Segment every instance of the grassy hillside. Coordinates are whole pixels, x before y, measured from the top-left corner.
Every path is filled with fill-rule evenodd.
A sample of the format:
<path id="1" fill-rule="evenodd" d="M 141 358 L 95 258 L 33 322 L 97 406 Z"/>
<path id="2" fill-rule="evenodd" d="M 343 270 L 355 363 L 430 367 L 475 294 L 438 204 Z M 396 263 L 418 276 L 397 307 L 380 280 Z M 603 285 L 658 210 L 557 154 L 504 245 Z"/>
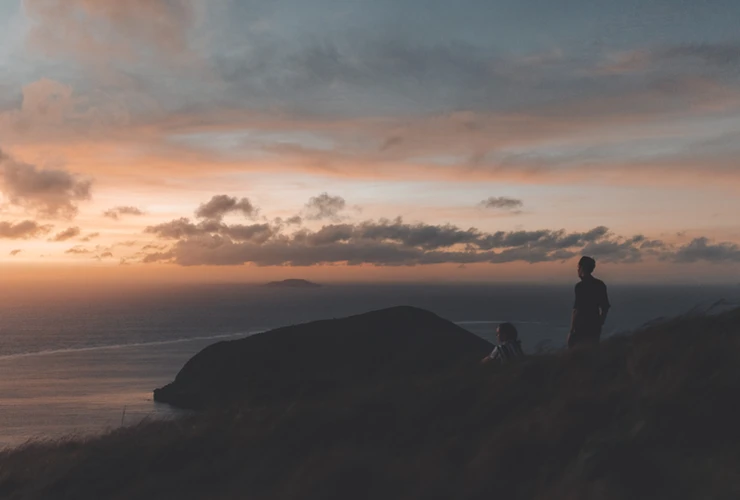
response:
<path id="1" fill-rule="evenodd" d="M 35 444 L 0 454 L 0 499 L 156 498 L 161 499 L 217 498 L 274 499 L 519 499 L 740 499 L 740 312 L 710 318 L 685 318 L 662 324 L 632 336 L 610 339 L 598 349 L 534 357 L 520 364 L 493 367 L 468 364 L 448 367 L 436 373 L 382 376 L 317 396 L 197 415 L 180 421 L 146 423 L 88 440 Z"/>

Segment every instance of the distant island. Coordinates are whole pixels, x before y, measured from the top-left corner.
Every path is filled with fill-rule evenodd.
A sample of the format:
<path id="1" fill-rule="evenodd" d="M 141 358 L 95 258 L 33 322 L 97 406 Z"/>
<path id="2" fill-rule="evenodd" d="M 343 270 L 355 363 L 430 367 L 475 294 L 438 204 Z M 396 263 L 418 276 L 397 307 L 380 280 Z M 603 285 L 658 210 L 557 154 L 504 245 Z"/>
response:
<path id="1" fill-rule="evenodd" d="M 307 280 L 299 279 L 289 279 L 281 281 L 273 281 L 261 286 L 272 288 L 319 288 L 323 285 L 316 283 Z"/>

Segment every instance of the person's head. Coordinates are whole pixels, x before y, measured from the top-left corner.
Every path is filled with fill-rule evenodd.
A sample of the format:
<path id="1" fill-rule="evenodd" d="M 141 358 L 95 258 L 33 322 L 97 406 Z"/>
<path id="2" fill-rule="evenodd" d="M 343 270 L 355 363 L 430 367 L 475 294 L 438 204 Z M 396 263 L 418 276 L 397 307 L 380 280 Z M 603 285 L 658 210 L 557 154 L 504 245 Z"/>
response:
<path id="1" fill-rule="evenodd" d="M 578 267 L 578 276 L 582 279 L 589 276 L 594 272 L 596 265 L 595 260 L 590 257 L 584 256 L 579 260 Z"/>
<path id="2" fill-rule="evenodd" d="M 518 338 L 518 333 L 515 327 L 512 323 L 501 323 L 496 330 L 498 342 L 502 342 L 516 341 Z"/>

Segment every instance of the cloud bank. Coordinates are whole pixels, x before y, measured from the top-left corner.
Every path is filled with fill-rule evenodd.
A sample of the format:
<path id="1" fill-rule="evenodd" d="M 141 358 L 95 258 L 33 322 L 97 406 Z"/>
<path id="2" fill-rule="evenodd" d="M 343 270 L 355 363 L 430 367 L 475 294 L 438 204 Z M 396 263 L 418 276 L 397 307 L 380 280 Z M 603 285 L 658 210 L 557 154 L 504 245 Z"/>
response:
<path id="1" fill-rule="evenodd" d="M 7 239 L 26 239 L 35 238 L 47 234 L 51 231 L 52 227 L 51 225 L 41 225 L 35 221 L 28 220 L 16 223 L 4 221 L 0 221 L 0 238 Z"/>
<path id="2" fill-rule="evenodd" d="M 315 197 L 311 198 L 305 207 L 305 217 L 310 220 L 320 220 L 329 219 L 337 221 L 341 219 L 340 214 L 346 207 L 346 201 L 341 196 L 332 196 L 325 192 Z"/>
<path id="3" fill-rule="evenodd" d="M 132 206 L 119 206 L 107 210 L 103 212 L 103 216 L 114 220 L 118 220 L 123 215 L 139 216 L 146 215 L 144 211 L 136 207 Z"/>
<path id="4" fill-rule="evenodd" d="M 71 227 L 55 235 L 50 241 L 57 242 L 62 242 L 71 239 L 80 235 L 81 231 L 79 227 Z"/>
<path id="5" fill-rule="evenodd" d="M 61 169 L 40 169 L 35 166 L 17 161 L 0 151 L 0 189 L 10 203 L 36 212 L 43 217 L 59 217 L 72 218 L 78 213 L 78 202 L 90 199 L 92 181 L 78 176 Z"/>
<path id="6" fill-rule="evenodd" d="M 46 54 L 58 56 L 70 56 L 87 60 L 115 56 L 129 58 L 136 56 L 176 55 L 188 49 L 187 31 L 194 21 L 193 3 L 189 0 L 24 0 L 23 5 L 33 24 L 28 36 L 29 45 Z"/>
<path id="7" fill-rule="evenodd" d="M 209 201 L 201 205 L 196 211 L 196 217 L 214 221 L 220 221 L 225 216 L 232 213 L 238 213 L 246 217 L 253 217 L 257 215 L 258 211 L 247 198 L 238 199 L 227 195 L 217 195 L 212 197 Z"/>
<path id="8" fill-rule="evenodd" d="M 480 203 L 481 207 L 489 209 L 501 210 L 513 213 L 521 213 L 520 209 L 524 206 L 522 200 L 506 197 L 489 197 L 488 199 L 484 200 Z"/>
<path id="9" fill-rule="evenodd" d="M 603 225 L 581 232 L 549 229 L 485 232 L 473 227 L 464 228 L 451 224 L 408 223 L 400 217 L 394 219 L 367 220 L 358 222 L 328 224 L 314 230 L 305 227 L 286 232 L 287 227 L 279 222 L 247 225 L 226 224 L 219 220 L 207 220 L 196 222 L 182 218 L 148 227 L 145 232 L 173 242 L 161 246 L 147 245 L 140 253 L 141 263 L 169 262 L 184 266 L 210 265 L 309 266 L 328 264 L 391 266 L 411 266 L 437 264 L 458 264 L 526 262 L 531 263 L 567 261 L 581 255 L 591 255 L 600 262 L 630 264 L 650 259 L 683 263 L 702 261 L 711 262 L 732 262 L 740 260 L 740 247 L 732 243 L 713 243 L 706 238 L 698 238 L 683 246 L 677 246 L 641 235 L 626 236 L 616 235 Z M 315 205 L 314 200 L 332 199 L 323 195 L 311 199 L 310 205 Z"/>

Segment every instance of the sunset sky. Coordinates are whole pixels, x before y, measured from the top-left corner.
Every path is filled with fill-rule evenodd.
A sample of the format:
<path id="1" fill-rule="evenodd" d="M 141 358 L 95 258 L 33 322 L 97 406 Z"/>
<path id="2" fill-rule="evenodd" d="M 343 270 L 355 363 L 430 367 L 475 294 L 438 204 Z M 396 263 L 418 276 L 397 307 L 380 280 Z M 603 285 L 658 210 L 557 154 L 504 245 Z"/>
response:
<path id="1" fill-rule="evenodd" d="M 576 258 L 585 253 L 598 259 L 597 274 L 618 282 L 740 282 L 740 45 L 738 0 L 253 0 L 1 0 L 0 13 L 0 269 L 6 279 L 248 281 L 300 277 L 328 281 L 573 281 Z"/>

